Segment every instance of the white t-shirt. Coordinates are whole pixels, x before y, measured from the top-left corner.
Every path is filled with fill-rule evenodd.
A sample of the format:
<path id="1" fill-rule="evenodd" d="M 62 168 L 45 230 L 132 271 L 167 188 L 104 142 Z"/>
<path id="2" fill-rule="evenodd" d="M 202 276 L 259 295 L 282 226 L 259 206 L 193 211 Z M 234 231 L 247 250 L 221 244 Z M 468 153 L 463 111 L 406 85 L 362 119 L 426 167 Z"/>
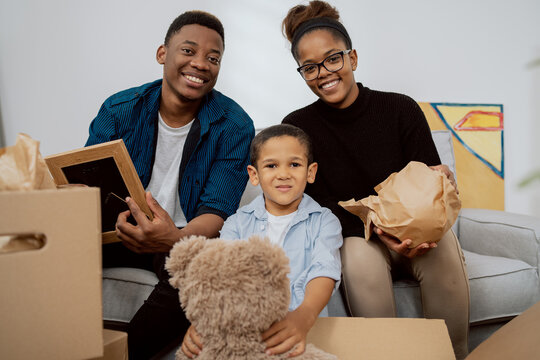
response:
<path id="1" fill-rule="evenodd" d="M 178 191 L 179 183 L 179 173 L 185 141 L 192 125 L 193 121 L 179 128 L 172 128 L 166 124 L 158 112 L 158 135 L 155 158 L 150 182 L 146 190 L 151 192 L 153 196 L 161 206 L 171 217 L 177 227 L 184 227 L 187 223 L 185 216 L 181 208 Z"/>
<path id="2" fill-rule="evenodd" d="M 266 235 L 272 242 L 277 244 L 282 247 L 283 247 L 284 238 L 289 225 L 294 217 L 298 211 L 285 215 L 281 216 L 275 216 L 271 214 L 267 211 L 268 225 Z"/>

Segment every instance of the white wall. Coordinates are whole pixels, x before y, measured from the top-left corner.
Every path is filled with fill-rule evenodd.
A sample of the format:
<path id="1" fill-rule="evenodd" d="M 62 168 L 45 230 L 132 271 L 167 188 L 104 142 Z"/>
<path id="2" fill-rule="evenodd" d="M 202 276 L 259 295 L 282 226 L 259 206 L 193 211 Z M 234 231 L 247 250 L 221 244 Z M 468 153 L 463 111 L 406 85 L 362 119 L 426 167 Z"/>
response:
<path id="1" fill-rule="evenodd" d="M 225 26 L 226 50 L 219 81 L 216 88 L 239 102 L 253 118 L 257 128 L 277 123 L 289 112 L 313 101 L 314 97 L 296 72 L 287 42 L 281 34 L 280 22 L 294 1 L 232 0 L 186 0 L 182 1 L 104 0 L 83 1 L 53 0 L 0 0 L 0 111 L 7 145 L 13 145 L 17 132 L 24 132 L 41 141 L 42 154 L 47 155 L 80 147 L 85 143 L 89 123 L 106 97 L 117 91 L 159 78 L 162 70 L 155 60 L 155 52 L 172 20 L 183 11 L 196 8 L 212 12 L 220 18 Z M 536 140 L 540 135 L 540 69 L 529 69 L 526 65 L 540 55 L 540 1 L 534 0 L 456 0 L 452 1 L 430 0 L 400 1 L 334 0 L 359 54 L 359 66 L 355 78 L 371 88 L 405 93 L 420 101 L 478 103 L 503 103 L 505 113 L 506 207 L 508 211 L 540 215 L 540 185 L 518 190 L 517 183 L 534 167 L 540 167 L 540 146 Z"/>

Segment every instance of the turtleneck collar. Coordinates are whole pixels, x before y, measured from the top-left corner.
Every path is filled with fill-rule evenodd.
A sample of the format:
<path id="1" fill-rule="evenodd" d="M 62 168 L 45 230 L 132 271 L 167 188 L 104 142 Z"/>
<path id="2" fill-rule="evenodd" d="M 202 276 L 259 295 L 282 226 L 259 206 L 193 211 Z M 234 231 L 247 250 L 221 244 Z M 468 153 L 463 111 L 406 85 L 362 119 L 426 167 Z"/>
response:
<path id="1" fill-rule="evenodd" d="M 369 98 L 370 92 L 369 88 L 365 87 L 360 83 L 357 83 L 359 93 L 357 97 L 353 103 L 349 106 L 347 108 L 341 109 L 336 108 L 329 105 L 320 99 L 315 102 L 316 107 L 323 113 L 334 117 L 338 117 L 343 120 L 350 119 L 356 119 L 358 115 L 364 112 L 367 106 Z"/>

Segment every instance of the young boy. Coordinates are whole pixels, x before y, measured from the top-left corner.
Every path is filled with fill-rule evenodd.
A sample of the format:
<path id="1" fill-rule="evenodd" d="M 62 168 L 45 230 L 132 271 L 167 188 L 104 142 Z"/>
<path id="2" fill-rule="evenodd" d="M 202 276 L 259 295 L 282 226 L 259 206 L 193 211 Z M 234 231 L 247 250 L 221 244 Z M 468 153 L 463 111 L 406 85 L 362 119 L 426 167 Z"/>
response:
<path id="1" fill-rule="evenodd" d="M 291 271 L 289 275 L 291 294 L 291 301 L 288 315 L 282 320 L 272 325 L 262 336 L 267 345 L 267 354 L 281 354 L 297 346 L 291 355 L 301 354 L 305 348 L 306 336 L 319 314 L 327 315 L 326 306 L 334 290 L 338 287 L 341 275 L 341 263 L 339 250 L 342 244 L 341 226 L 337 218 L 327 208 L 323 208 L 304 192 L 307 183 L 314 183 L 318 164 L 313 161 L 310 140 L 304 131 L 291 125 L 276 125 L 261 131 L 252 141 L 250 151 L 251 164 L 247 168 L 251 183 L 255 186 L 260 184 L 263 193 L 227 219 L 220 233 L 222 239 L 246 239 L 253 235 L 267 236 L 271 241 L 282 246 L 290 260 Z M 201 346 L 200 339 L 192 327 L 183 339 L 182 350 L 190 358 L 199 353 Z"/>

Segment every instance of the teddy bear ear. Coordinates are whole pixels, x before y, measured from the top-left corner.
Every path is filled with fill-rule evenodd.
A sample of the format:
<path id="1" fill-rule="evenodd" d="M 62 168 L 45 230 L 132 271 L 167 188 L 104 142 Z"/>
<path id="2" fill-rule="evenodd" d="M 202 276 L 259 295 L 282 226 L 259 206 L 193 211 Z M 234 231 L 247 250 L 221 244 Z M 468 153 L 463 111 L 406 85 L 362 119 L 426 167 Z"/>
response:
<path id="1" fill-rule="evenodd" d="M 200 251 L 205 247 L 207 240 L 205 236 L 194 236 L 194 235 L 182 239 L 175 244 L 171 250 L 165 262 L 165 268 L 168 272 L 170 276 L 169 282 L 173 287 L 178 288 L 180 287 L 180 283 L 185 276 L 187 266 Z"/>

